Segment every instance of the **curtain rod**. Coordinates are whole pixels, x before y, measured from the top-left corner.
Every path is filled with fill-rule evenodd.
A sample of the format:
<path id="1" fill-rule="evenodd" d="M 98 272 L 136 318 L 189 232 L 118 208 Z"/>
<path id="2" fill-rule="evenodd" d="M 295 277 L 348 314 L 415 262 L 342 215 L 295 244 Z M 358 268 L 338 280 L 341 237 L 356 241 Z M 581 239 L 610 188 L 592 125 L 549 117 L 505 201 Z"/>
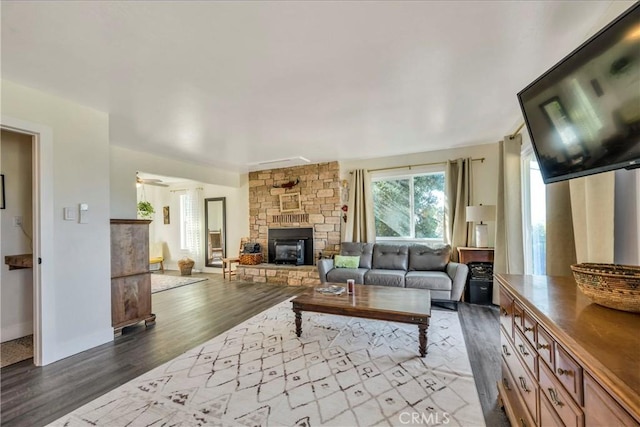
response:
<path id="1" fill-rule="evenodd" d="M 446 164 L 446 162 L 430 162 L 432 163 L 427 163 L 411 165 L 391 167 L 383 168 L 369 169 L 366 171 L 371 172 L 382 171 L 398 169 L 402 169 L 406 168 L 410 169 L 415 167 L 430 166 L 437 165 Z M 473 161 L 477 161 L 484 162 L 485 158 L 483 157 L 481 158 L 475 158 L 471 160 Z M 353 174 L 353 170 L 348 173 Z"/>
<path id="2" fill-rule="evenodd" d="M 512 139 L 518 134 L 519 134 L 522 129 L 525 125 L 525 122 L 522 122 L 519 126 L 515 131 L 514 133 L 510 135 L 511 140 Z"/>
<path id="3" fill-rule="evenodd" d="M 171 190 L 168 190 L 173 193 L 174 192 L 178 192 L 187 191 L 190 189 L 175 189 Z M 197 187 L 192 189 L 196 190 L 203 190 L 203 188 L 201 187 Z"/>

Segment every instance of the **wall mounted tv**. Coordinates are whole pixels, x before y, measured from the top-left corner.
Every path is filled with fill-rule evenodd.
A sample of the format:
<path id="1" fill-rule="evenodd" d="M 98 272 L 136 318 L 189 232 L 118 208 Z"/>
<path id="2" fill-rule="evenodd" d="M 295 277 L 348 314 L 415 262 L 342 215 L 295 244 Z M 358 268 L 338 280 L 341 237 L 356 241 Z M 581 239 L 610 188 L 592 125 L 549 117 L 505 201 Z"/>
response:
<path id="1" fill-rule="evenodd" d="M 518 98 L 545 184 L 616 169 L 640 167 L 640 2 L 629 9 L 519 93 Z"/>

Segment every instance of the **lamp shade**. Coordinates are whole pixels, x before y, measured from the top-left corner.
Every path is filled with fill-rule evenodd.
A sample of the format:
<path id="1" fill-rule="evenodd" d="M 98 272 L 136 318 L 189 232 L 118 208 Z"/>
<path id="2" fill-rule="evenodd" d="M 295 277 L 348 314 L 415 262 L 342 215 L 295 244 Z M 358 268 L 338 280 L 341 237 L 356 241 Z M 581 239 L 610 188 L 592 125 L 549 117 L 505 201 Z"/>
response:
<path id="1" fill-rule="evenodd" d="M 466 216 L 467 222 L 478 222 L 495 221 L 496 209 L 495 205 L 480 205 L 476 206 L 466 206 Z"/>

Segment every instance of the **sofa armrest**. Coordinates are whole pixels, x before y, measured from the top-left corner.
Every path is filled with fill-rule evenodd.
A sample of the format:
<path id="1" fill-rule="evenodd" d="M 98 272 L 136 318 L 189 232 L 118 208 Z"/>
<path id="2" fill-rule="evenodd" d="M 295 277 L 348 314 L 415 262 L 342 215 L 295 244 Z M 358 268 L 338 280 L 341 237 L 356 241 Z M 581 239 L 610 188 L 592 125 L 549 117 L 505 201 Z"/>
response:
<path id="1" fill-rule="evenodd" d="M 450 262 L 447 264 L 446 271 L 452 280 L 451 299 L 453 301 L 460 301 L 463 293 L 467 278 L 469 270 L 468 265 L 454 262 Z"/>
<path id="2" fill-rule="evenodd" d="M 319 274 L 320 282 L 326 284 L 327 280 L 326 276 L 329 271 L 333 269 L 334 263 L 333 259 L 320 259 L 317 264 Z"/>

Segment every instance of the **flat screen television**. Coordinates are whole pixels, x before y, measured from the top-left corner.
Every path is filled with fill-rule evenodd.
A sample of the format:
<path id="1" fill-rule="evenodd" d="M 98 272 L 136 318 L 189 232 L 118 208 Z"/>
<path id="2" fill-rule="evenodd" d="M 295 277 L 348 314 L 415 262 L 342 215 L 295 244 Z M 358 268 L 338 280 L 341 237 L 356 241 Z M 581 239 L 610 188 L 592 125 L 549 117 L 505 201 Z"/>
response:
<path id="1" fill-rule="evenodd" d="M 549 183 L 622 168 L 640 168 L 640 3 L 636 3 L 629 9 L 524 89 L 518 93 L 518 99 L 540 168 L 544 182 Z"/>

